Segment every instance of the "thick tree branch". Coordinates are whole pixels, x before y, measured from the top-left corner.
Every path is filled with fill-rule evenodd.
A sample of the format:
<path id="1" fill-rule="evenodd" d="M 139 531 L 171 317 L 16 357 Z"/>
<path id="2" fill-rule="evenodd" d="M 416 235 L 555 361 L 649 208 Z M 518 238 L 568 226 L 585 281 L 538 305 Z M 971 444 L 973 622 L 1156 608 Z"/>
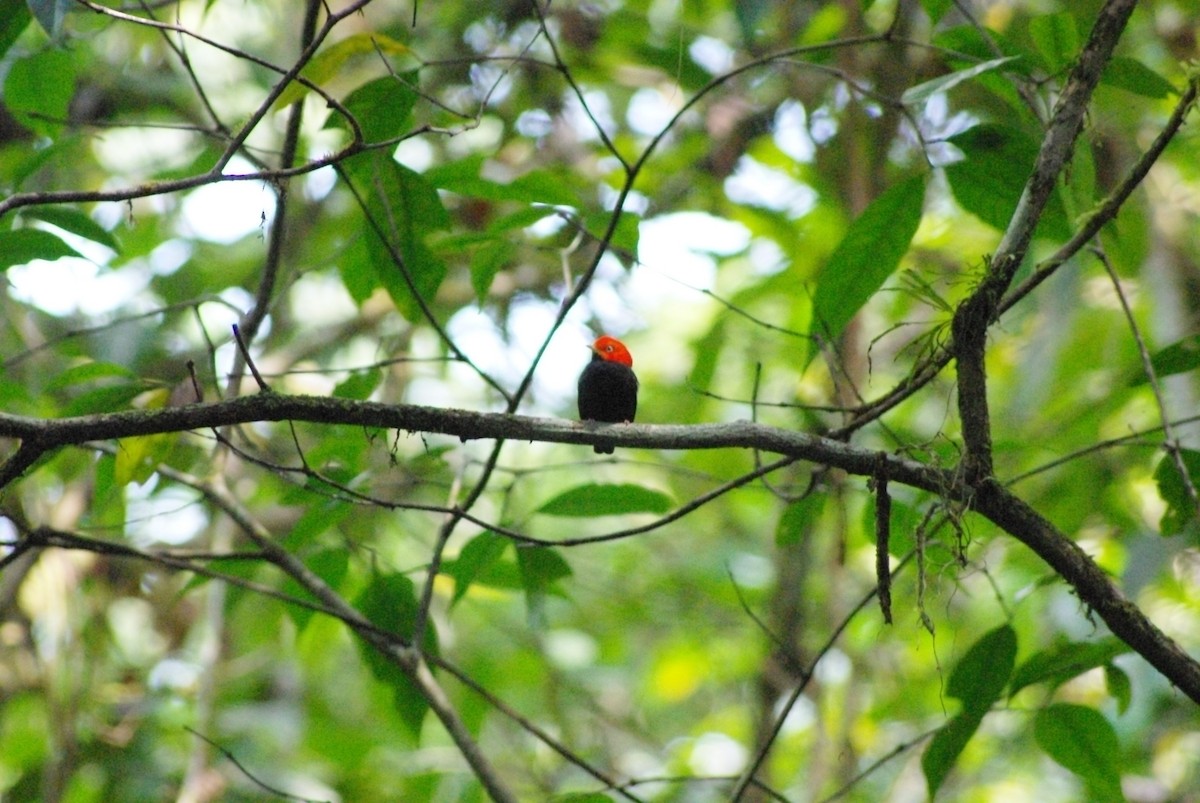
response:
<path id="1" fill-rule="evenodd" d="M 1111 629 L 1196 702 L 1200 703 L 1200 666 L 1128 601 L 1085 552 L 1017 497 L 990 478 L 974 483 L 954 472 L 895 455 L 885 455 L 836 440 L 748 422 L 691 426 L 622 424 L 599 427 L 561 419 L 537 418 L 410 405 L 390 405 L 341 399 L 264 393 L 216 403 L 50 420 L 0 414 L 0 437 L 23 439 L 21 448 L 0 470 L 0 483 L 10 483 L 37 458 L 60 447 L 92 441 L 209 428 L 260 421 L 299 421 L 438 433 L 466 439 L 506 439 L 591 445 L 602 438 L 624 448 L 684 449 L 731 448 L 759 449 L 838 468 L 862 477 L 874 476 L 884 459 L 889 480 L 927 491 L 967 505 L 1028 546 L 1064 578 Z M 259 548 L 312 591 L 324 584 L 264 533 L 253 539 Z M 331 592 L 331 597 L 317 596 L 336 609 L 345 604 Z M 352 623 L 357 612 L 337 610 Z"/>
<path id="2" fill-rule="evenodd" d="M 1075 542 L 1067 538 L 1037 512 L 994 480 L 988 480 L 976 487 L 972 508 L 1026 544 L 1060 575 L 1068 580 L 1081 600 L 1103 619 L 1112 632 L 1146 659 L 1193 700 L 1200 704 L 1200 663 L 1154 625 L 1114 584 L 1110 578 Z"/>
<path id="3" fill-rule="evenodd" d="M 963 468 L 970 482 L 992 474 L 991 435 L 986 389 L 985 352 L 987 330 L 999 316 L 1000 303 L 1025 256 L 1037 225 L 1054 190 L 1058 177 L 1069 161 L 1093 92 L 1125 26 L 1136 0 L 1109 0 L 1101 10 L 1089 38 L 1059 98 L 1034 165 L 1013 215 L 980 285 L 957 309 L 953 319 L 954 355 L 957 361 L 958 403 L 966 451 Z"/>

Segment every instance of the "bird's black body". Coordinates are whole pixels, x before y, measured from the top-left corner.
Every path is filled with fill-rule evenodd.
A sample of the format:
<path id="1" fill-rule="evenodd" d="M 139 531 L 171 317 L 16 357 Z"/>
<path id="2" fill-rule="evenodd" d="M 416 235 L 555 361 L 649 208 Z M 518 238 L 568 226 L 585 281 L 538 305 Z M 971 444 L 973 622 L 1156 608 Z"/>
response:
<path id="1" fill-rule="evenodd" d="M 604 359 L 596 353 L 580 375 L 578 387 L 578 407 L 581 420 L 610 423 L 633 422 L 636 413 L 637 405 L 638 380 L 632 369 L 620 363 Z M 595 453 L 612 453 L 615 447 L 607 444 L 598 444 L 594 446 Z"/>

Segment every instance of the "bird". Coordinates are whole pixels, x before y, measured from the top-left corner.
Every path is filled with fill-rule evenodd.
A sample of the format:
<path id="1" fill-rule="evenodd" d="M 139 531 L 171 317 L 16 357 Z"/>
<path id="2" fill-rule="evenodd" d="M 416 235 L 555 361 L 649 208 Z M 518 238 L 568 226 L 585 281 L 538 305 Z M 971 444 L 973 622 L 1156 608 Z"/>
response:
<path id="1" fill-rule="evenodd" d="M 596 339 L 590 347 L 593 356 L 580 375 L 578 386 L 578 407 L 580 420 L 608 423 L 625 423 L 633 421 L 636 413 L 639 383 L 632 369 L 633 359 L 627 347 L 614 337 L 603 335 Z M 607 442 L 599 442 L 593 447 L 596 454 L 612 454 L 616 446 Z"/>

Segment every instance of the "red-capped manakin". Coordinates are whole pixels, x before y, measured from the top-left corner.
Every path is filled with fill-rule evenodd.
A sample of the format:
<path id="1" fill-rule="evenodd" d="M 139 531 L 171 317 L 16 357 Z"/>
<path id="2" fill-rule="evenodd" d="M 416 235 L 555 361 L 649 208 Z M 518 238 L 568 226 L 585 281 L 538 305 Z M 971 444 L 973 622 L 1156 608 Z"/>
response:
<path id="1" fill-rule="evenodd" d="M 632 369 L 632 357 L 625 345 L 615 338 L 605 335 L 600 337 L 591 345 L 592 357 L 580 376 L 578 386 L 578 409 L 581 420 L 609 423 L 633 422 L 637 406 L 638 381 Z M 601 442 L 594 445 L 594 451 L 599 454 L 612 454 L 616 446 Z"/>

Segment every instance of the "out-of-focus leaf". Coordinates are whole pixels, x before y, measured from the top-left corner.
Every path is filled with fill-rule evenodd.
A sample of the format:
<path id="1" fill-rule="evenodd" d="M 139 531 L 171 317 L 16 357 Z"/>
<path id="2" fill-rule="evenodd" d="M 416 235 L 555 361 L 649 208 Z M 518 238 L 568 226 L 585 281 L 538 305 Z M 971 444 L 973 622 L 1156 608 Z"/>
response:
<path id="1" fill-rule="evenodd" d="M 669 496 L 659 491 L 632 484 L 588 484 L 577 486 L 554 497 L 541 505 L 536 512 L 548 515 L 566 517 L 592 517 L 638 513 L 663 514 L 671 508 L 672 501 Z"/>
<path id="2" fill-rule="evenodd" d="M 118 411 L 128 409 L 132 400 L 141 394 L 156 387 L 148 383 L 139 381 L 90 389 L 78 395 L 65 406 L 62 412 L 66 417 Z"/>
<path id="3" fill-rule="evenodd" d="M 935 733 L 922 756 L 921 764 L 926 780 L 929 799 L 934 799 L 938 791 L 954 766 L 958 757 L 982 721 L 983 712 L 972 710 L 964 710 Z"/>
<path id="4" fill-rule="evenodd" d="M 121 439 L 116 456 L 114 479 L 118 485 L 123 486 L 131 483 L 144 484 L 154 473 L 160 464 L 167 462 L 171 453 L 181 437 L 179 433 L 162 433 L 150 435 L 130 437 Z M 161 409 L 168 403 L 171 389 L 160 387 L 145 395 L 139 402 L 144 409 Z"/>
<path id="5" fill-rule="evenodd" d="M 609 242 L 612 249 L 616 250 L 619 256 L 636 256 L 638 246 L 640 230 L 640 219 L 637 215 L 627 212 L 622 212 Z M 586 216 L 584 226 L 598 238 L 604 234 L 611 222 L 611 213 L 597 213 Z"/>
<path id="6" fill-rule="evenodd" d="M 480 175 L 487 159 L 481 155 L 474 155 L 469 157 L 431 168 L 423 174 L 425 180 L 435 187 L 465 196 L 497 201 L 513 201 L 578 207 L 581 203 L 580 198 L 572 188 L 574 184 L 568 176 L 548 169 L 531 171 L 506 182 L 486 178 Z"/>
<path id="7" fill-rule="evenodd" d="M 1034 15 L 1030 21 L 1029 28 L 1030 35 L 1051 73 L 1057 73 L 1065 69 L 1073 62 L 1080 47 L 1080 43 L 1074 15 L 1069 12 Z"/>
<path id="8" fill-rule="evenodd" d="M 406 132 L 411 124 L 411 113 L 417 97 L 413 87 L 418 85 L 419 73 L 412 71 L 401 75 L 383 77 L 371 81 L 357 88 L 346 97 L 343 104 L 357 121 L 366 142 L 376 142 L 389 140 Z M 326 122 L 326 127 L 336 127 L 351 130 L 350 123 L 335 109 Z"/>
<path id="9" fill-rule="evenodd" d="M 1132 686 L 1130 676 L 1115 664 L 1109 663 L 1104 666 L 1106 682 L 1109 693 L 1116 701 L 1118 713 L 1123 714 L 1127 712 L 1132 701 Z"/>
<path id="10" fill-rule="evenodd" d="M 335 386 L 332 395 L 336 397 L 360 400 L 368 399 L 382 381 L 382 371 L 378 368 L 370 368 L 370 369 L 354 372 Z"/>
<path id="11" fill-rule="evenodd" d="M 105 379 L 132 380 L 137 376 L 127 368 L 119 364 L 90 360 L 73 366 L 63 371 L 47 382 L 46 389 L 52 391 Z"/>
<path id="12" fill-rule="evenodd" d="M 339 74 L 351 59 L 362 56 L 373 57 L 377 54 L 393 57 L 411 56 L 411 50 L 404 44 L 380 32 L 354 34 L 338 41 L 316 54 L 301 72 L 302 76 L 315 85 L 323 85 Z M 292 82 L 280 95 L 273 108 L 278 111 L 302 99 L 311 90 L 297 82 Z"/>
<path id="13" fill-rule="evenodd" d="M 978 27 L 973 25 L 962 25 L 944 30 L 935 35 L 934 43 L 945 52 L 950 63 L 970 67 L 977 63 L 1000 57 L 1019 57 L 1007 65 L 1006 72 L 1010 71 L 1028 77 L 1038 66 L 1040 59 L 1036 54 L 1026 51 L 995 30 L 987 30 L 985 37 Z M 977 85 L 999 98 L 1012 109 L 1013 113 L 1024 118 L 1030 113 L 1013 82 L 996 70 L 976 76 Z"/>
<path id="14" fill-rule="evenodd" d="M 1037 143 L 1020 130 L 996 124 L 982 124 L 950 138 L 949 142 L 959 148 L 965 156 L 965 160 L 946 166 L 945 171 L 956 201 L 964 208 L 998 230 L 1006 229 L 1034 165 L 1038 150 Z M 1046 236 L 1063 239 L 1069 236 L 1069 226 L 1061 200 L 1056 192 L 1049 198 L 1036 231 Z"/>
<path id="15" fill-rule="evenodd" d="M 946 694 L 963 702 L 965 708 L 987 710 L 998 700 L 1012 673 L 1017 649 L 1017 639 L 1015 631 L 1009 625 L 1003 625 L 982 636 L 965 654 L 952 672 L 947 682 Z"/>
<path id="16" fill-rule="evenodd" d="M 1054 687 L 1096 667 L 1107 665 L 1115 657 L 1130 651 L 1130 647 L 1114 636 L 1091 642 L 1064 642 L 1040 651 L 1031 656 L 1014 671 L 1009 690 L 1009 696 L 1034 683 L 1048 683 Z"/>
<path id="17" fill-rule="evenodd" d="M 982 636 L 966 653 L 952 672 L 946 686 L 947 695 L 961 701 L 964 709 L 934 735 L 922 758 L 922 765 L 930 798 L 934 797 L 984 716 L 999 698 L 1012 672 L 1017 650 L 1016 632 L 1009 625 L 1003 625 Z"/>
<path id="18" fill-rule="evenodd" d="M 0 272 L 15 265 L 20 265 L 39 259 L 51 261 L 64 257 L 78 257 L 82 256 L 56 235 L 44 230 L 25 228 L 0 233 Z"/>
<path id="19" fill-rule="evenodd" d="M 288 545 L 293 549 L 305 546 L 344 520 L 356 508 L 348 502 L 338 499 L 328 499 L 318 503 L 312 501 L 311 494 L 299 497 L 308 503 L 303 515 L 293 524 L 288 533 Z"/>
<path id="20" fill-rule="evenodd" d="M 836 339 L 853 316 L 874 294 L 899 265 L 910 244 L 920 222 L 924 200 L 925 177 L 918 176 L 896 184 L 875 199 L 851 225 L 820 274 L 814 296 L 812 334 L 828 340 Z"/>
<path id="21" fill-rule="evenodd" d="M 1095 801 L 1125 801 L 1120 782 L 1119 745 L 1115 730 L 1106 718 L 1094 709 L 1074 704 L 1056 703 L 1039 711 L 1034 721 L 1034 735 L 1040 747 L 1055 761 L 1080 777 L 1088 789 L 1088 799 Z"/>
<path id="22" fill-rule="evenodd" d="M 371 622 L 404 638 L 411 638 L 418 608 L 414 584 L 403 574 L 377 576 L 355 600 L 355 607 Z M 358 641 L 365 662 L 377 680 L 390 686 L 394 692 L 394 703 L 412 738 L 417 740 L 428 706 L 423 694 L 401 668 L 364 640 Z M 424 647 L 427 652 L 437 655 L 437 640 L 432 620 L 427 622 Z"/>
<path id="23" fill-rule="evenodd" d="M 483 532 L 476 536 L 464 546 L 456 558 L 446 563 L 445 572 L 455 579 L 455 588 L 452 603 L 458 602 L 468 591 L 472 583 L 504 556 L 510 543 L 508 539 L 491 532 Z"/>
<path id="24" fill-rule="evenodd" d="M 26 0 L 0 0 L 0 59 L 1 61 L 28 25 L 32 18 Z"/>
<path id="25" fill-rule="evenodd" d="M 1114 57 L 1105 66 L 1100 80 L 1103 84 L 1130 92 L 1137 95 L 1157 99 L 1162 99 L 1180 92 L 1170 81 L 1141 62 L 1128 57 Z"/>
<path id="26" fill-rule="evenodd" d="M 88 518 L 89 527 L 103 529 L 108 537 L 118 537 L 123 534 L 127 517 L 124 484 L 116 480 L 116 456 L 101 454 L 96 463 L 92 493 L 92 505 Z"/>
<path id="27" fill-rule="evenodd" d="M 47 49 L 35 54 L 15 61 L 9 70 L 3 86 L 3 98 L 10 111 L 22 125 L 39 134 L 52 137 L 58 134 L 67 118 L 69 104 L 75 89 L 75 60 L 69 51 L 58 49 Z"/>
<path id="28" fill-rule="evenodd" d="M 1015 56 L 994 59 L 938 77 L 909 88 L 903 93 L 901 101 L 904 105 L 913 106 L 921 104 L 934 94 L 948 91 L 957 85 L 1016 60 Z"/>
<path id="29" fill-rule="evenodd" d="M 131 483 L 141 485 L 151 478 L 159 466 L 168 461 L 169 457 L 180 437 L 178 433 L 163 433 L 152 435 L 126 438 L 121 440 L 117 454 L 116 469 L 116 481 L 122 486 Z"/>
<path id="30" fill-rule="evenodd" d="M 433 231 L 449 227 L 450 219 L 435 189 L 423 176 L 398 163 L 387 154 L 368 152 L 351 160 L 350 174 L 358 192 L 365 197 L 368 209 L 376 226 L 364 221 L 362 235 L 379 283 L 385 288 L 400 312 L 411 322 L 424 318 L 419 298 L 430 304 L 446 275 L 446 265 L 429 248 L 425 238 Z M 392 248 L 399 255 L 400 263 L 394 258 Z M 358 300 L 358 292 L 351 288 L 352 295 Z"/>
<path id="31" fill-rule="evenodd" d="M 1188 336 L 1164 348 L 1152 355 L 1151 362 L 1156 377 L 1160 378 L 1193 370 L 1200 367 L 1200 334 Z M 1149 383 L 1149 379 L 1145 372 L 1139 370 L 1129 382 L 1130 387 Z"/>
<path id="32" fill-rule="evenodd" d="M 1177 535 L 1182 532 L 1185 526 L 1196 518 L 1196 510 L 1174 460 L 1170 455 L 1164 455 L 1156 468 L 1154 475 L 1160 497 L 1167 503 L 1167 508 L 1160 521 L 1160 533 L 1165 536 Z M 1200 488 L 1200 451 L 1182 449 L 1180 455 L 1194 488 Z"/>
<path id="33" fill-rule="evenodd" d="M 505 239 L 495 239 L 483 244 L 473 252 L 470 262 L 471 283 L 477 299 L 481 305 L 485 302 L 496 275 L 513 261 L 516 251 L 512 243 Z"/>
<path id="34" fill-rule="evenodd" d="M 804 532 L 821 515 L 826 501 L 825 497 L 819 494 L 809 494 L 799 501 L 791 503 L 783 510 L 776 527 L 775 542 L 777 546 L 795 545 L 801 541 Z"/>
<path id="35" fill-rule="evenodd" d="M 348 569 L 349 557 L 347 550 L 340 548 L 324 549 L 304 558 L 303 564 L 333 590 L 339 589 Z M 309 608 L 293 605 L 287 605 L 286 610 L 293 620 L 299 630 L 303 630 L 312 619 L 315 612 Z M 309 594 L 290 576 L 286 576 L 282 589 L 285 594 L 303 599 L 309 599 Z"/>
<path id="36" fill-rule="evenodd" d="M 569 565 L 552 547 L 519 545 L 516 551 L 523 584 L 526 591 L 532 593 L 543 593 L 559 580 L 570 576 L 572 572 Z"/>
<path id="37" fill-rule="evenodd" d="M 933 24 L 937 24 L 945 14 L 953 5 L 953 0 L 921 0 L 921 5 Z"/>
<path id="38" fill-rule="evenodd" d="M 496 218 L 488 224 L 488 232 L 493 234 L 506 232 L 531 226 L 547 217 L 557 214 L 557 210 L 549 206 L 530 206 L 513 213 Z"/>
<path id="39" fill-rule="evenodd" d="M 78 210 L 66 207 L 47 207 L 28 208 L 22 212 L 22 217 L 38 219 L 83 238 L 104 246 L 115 252 L 120 252 L 120 247 L 115 237 L 86 214 Z"/>

